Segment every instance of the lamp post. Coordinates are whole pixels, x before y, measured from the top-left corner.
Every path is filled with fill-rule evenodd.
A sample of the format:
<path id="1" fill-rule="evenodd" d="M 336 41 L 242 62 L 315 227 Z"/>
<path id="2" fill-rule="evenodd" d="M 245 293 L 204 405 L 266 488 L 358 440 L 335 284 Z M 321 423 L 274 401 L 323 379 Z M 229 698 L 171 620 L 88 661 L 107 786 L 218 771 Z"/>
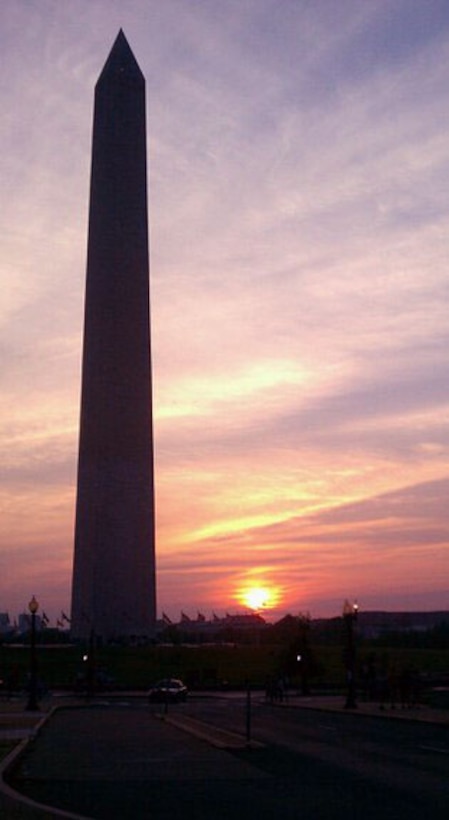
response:
<path id="1" fill-rule="evenodd" d="M 30 711 L 35 711 L 39 709 L 37 694 L 37 668 L 36 645 L 36 615 L 39 605 L 34 595 L 28 605 L 31 616 L 30 650 L 30 667 L 29 690 L 29 697 L 26 709 Z"/>
<path id="2" fill-rule="evenodd" d="M 344 659 L 346 669 L 347 683 L 347 696 L 345 706 L 346 709 L 357 709 L 356 692 L 356 656 L 355 633 L 355 625 L 357 618 L 359 608 L 357 603 L 350 604 L 347 599 L 343 606 L 343 619 L 345 634 Z"/>
<path id="3" fill-rule="evenodd" d="M 95 690 L 95 632 L 91 628 L 89 636 L 88 653 L 82 657 L 86 664 L 86 699 L 94 698 Z"/>

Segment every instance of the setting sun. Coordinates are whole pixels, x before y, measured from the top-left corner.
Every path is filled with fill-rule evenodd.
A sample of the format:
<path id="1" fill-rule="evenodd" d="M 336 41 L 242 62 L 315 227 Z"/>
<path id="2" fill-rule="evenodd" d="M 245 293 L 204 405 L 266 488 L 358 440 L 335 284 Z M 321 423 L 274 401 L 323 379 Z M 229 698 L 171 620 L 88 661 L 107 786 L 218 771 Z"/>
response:
<path id="1" fill-rule="evenodd" d="M 239 600 L 248 608 L 254 610 L 269 609 L 275 606 L 279 599 L 279 591 L 275 588 L 266 586 L 252 585 L 241 590 L 238 595 Z"/>

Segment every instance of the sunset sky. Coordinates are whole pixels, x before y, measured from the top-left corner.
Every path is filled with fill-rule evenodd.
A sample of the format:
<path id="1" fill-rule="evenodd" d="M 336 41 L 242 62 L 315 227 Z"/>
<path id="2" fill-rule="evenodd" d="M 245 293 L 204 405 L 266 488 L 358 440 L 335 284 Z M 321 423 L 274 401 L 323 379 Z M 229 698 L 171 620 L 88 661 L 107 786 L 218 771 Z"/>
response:
<path id="1" fill-rule="evenodd" d="M 0 611 L 22 612 L 33 593 L 52 620 L 70 607 L 92 117 L 94 85 L 121 26 L 147 80 L 152 325 L 156 463 L 158 610 L 177 620 L 181 609 L 191 615 L 242 611 L 242 592 L 255 586 L 267 589 L 266 617 L 309 611 L 313 617 L 339 615 L 344 598 L 357 598 L 362 609 L 449 609 L 449 287 L 449 2 L 443 0 L 23 0 L 0 1 L 0 109 L 1 365 L 0 420 L 1 454 Z"/>

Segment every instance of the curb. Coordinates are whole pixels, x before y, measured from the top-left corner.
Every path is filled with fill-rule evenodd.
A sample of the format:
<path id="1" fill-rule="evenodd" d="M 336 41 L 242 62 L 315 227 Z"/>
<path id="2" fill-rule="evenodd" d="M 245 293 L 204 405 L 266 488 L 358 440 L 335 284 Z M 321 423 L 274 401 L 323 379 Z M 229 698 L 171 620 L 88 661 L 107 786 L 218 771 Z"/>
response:
<path id="1" fill-rule="evenodd" d="M 174 717 L 158 713 L 157 717 L 161 720 L 194 736 L 207 742 L 211 745 L 222 750 L 233 749 L 263 748 L 266 745 L 261 742 L 248 739 L 240 734 L 219 728 L 212 725 L 188 716 L 179 716 Z"/>

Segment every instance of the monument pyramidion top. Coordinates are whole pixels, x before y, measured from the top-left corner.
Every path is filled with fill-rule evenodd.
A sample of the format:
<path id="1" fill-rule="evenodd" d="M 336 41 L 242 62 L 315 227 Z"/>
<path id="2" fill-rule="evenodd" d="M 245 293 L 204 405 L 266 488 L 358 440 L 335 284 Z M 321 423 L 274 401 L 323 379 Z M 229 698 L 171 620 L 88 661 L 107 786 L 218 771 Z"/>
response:
<path id="1" fill-rule="evenodd" d="M 120 29 L 104 66 L 97 81 L 97 85 L 106 81 L 121 79 L 136 79 L 143 80 L 144 76 L 130 47 L 127 39 L 122 29 Z"/>

